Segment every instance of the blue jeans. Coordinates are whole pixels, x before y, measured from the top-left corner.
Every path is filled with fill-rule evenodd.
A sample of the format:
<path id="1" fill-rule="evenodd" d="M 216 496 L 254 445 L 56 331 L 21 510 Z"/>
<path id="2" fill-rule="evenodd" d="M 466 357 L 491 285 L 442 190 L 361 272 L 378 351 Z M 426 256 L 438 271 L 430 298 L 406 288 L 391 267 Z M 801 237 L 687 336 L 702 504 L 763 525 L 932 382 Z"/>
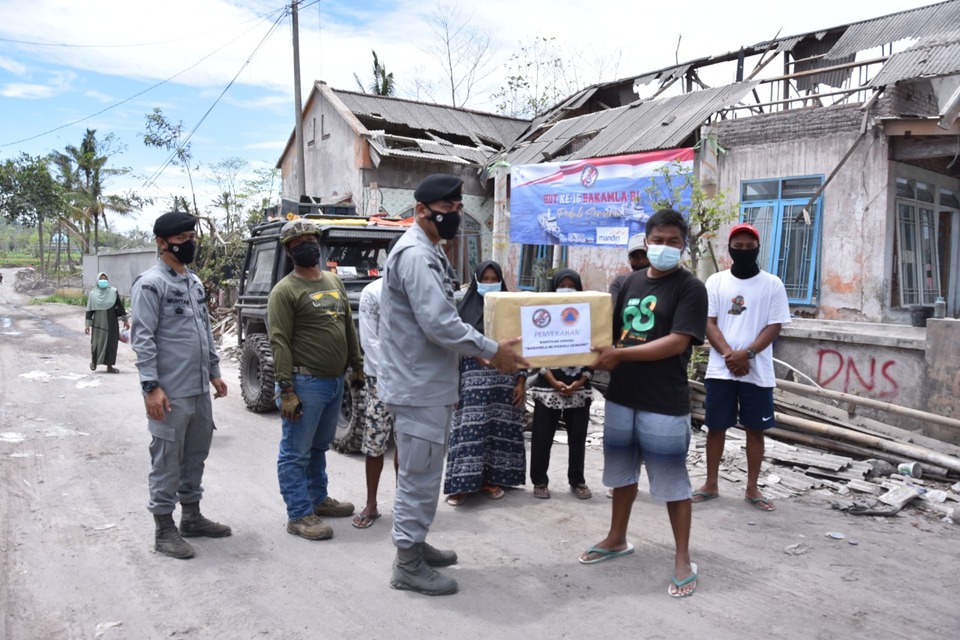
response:
<path id="1" fill-rule="evenodd" d="M 326 452 L 334 439 L 344 388 L 344 376 L 333 378 L 319 378 L 301 374 L 294 374 L 293 381 L 294 390 L 302 402 L 302 415 L 296 422 L 282 417 L 282 434 L 279 447 L 278 466 L 278 477 L 280 490 L 286 504 L 288 519 L 294 521 L 312 513 L 314 505 L 319 505 L 327 496 Z"/>

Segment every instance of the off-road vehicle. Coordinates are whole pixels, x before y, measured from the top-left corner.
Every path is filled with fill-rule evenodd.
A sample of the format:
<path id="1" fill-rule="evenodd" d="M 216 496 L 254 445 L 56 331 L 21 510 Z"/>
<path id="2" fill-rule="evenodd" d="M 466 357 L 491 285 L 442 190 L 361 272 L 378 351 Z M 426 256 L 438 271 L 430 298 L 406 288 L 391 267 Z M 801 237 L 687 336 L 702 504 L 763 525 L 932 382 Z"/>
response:
<path id="1" fill-rule="evenodd" d="M 276 409 L 274 368 L 267 321 L 267 300 L 272 287 L 294 268 L 280 244 L 280 230 L 288 220 L 284 218 L 271 218 L 253 228 L 247 242 L 247 251 L 236 305 L 240 351 L 240 379 L 241 393 L 248 410 L 260 413 Z M 338 274 L 344 282 L 355 324 L 358 318 L 359 299 L 362 288 L 380 276 L 386 260 L 389 242 L 406 230 L 401 226 L 387 226 L 391 221 L 371 220 L 365 217 L 307 213 L 299 216 L 314 223 L 320 232 L 321 264 Z M 345 452 L 358 452 L 364 403 L 364 390 L 346 388 L 333 447 Z"/>

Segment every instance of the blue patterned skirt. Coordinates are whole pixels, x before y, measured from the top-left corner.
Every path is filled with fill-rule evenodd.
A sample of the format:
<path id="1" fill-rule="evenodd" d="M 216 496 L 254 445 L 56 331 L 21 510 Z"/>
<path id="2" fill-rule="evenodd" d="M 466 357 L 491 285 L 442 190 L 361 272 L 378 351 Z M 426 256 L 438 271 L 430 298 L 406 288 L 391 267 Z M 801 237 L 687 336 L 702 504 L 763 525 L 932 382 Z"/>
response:
<path id="1" fill-rule="evenodd" d="M 513 390 L 518 379 L 515 374 L 504 375 L 491 368 L 483 367 L 473 358 L 463 357 L 461 361 L 460 398 L 458 409 L 454 412 L 444 482 L 444 493 L 449 494 L 478 492 L 483 483 L 505 486 L 519 486 L 525 484 L 526 468 L 526 455 L 523 431 L 523 408 L 512 405 Z"/>

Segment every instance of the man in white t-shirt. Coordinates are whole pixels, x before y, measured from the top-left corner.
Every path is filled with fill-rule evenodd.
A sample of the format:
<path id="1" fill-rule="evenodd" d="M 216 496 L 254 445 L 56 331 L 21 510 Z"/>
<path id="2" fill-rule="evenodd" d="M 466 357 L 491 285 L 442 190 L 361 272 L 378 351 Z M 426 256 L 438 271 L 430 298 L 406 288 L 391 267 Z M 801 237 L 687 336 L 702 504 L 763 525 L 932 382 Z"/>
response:
<path id="1" fill-rule="evenodd" d="M 760 235 L 756 228 L 748 224 L 738 224 L 730 231 L 728 251 L 733 262 L 731 269 L 714 274 L 706 281 L 708 300 L 707 335 L 711 348 L 706 376 L 705 422 L 709 430 L 707 441 L 707 480 L 693 495 L 692 502 L 703 502 L 719 497 L 718 474 L 727 429 L 739 424 L 745 429 L 748 474 L 744 500 L 762 511 L 774 511 L 773 502 L 761 495 L 757 483 L 764 451 L 764 431 L 775 426 L 773 392 L 775 377 L 771 344 L 778 337 L 782 325 L 790 322 L 790 312 L 784 285 L 778 277 L 761 270 L 757 263 L 760 251 Z"/>

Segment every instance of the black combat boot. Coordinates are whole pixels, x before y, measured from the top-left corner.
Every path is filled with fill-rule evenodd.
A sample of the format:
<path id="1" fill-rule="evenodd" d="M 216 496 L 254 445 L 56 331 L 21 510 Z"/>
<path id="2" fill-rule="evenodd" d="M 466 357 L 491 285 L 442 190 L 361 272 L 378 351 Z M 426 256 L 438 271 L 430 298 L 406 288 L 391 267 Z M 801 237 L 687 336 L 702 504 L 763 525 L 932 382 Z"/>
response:
<path id="1" fill-rule="evenodd" d="M 180 532 L 183 537 L 204 537 L 217 538 L 230 536 L 232 532 L 230 527 L 210 520 L 203 516 L 200 511 L 199 502 L 187 504 L 181 504 L 182 514 L 180 525 Z"/>
<path id="2" fill-rule="evenodd" d="M 415 546 L 420 546 L 421 556 L 426 563 L 433 567 L 443 567 L 452 565 L 458 563 L 458 557 L 455 551 L 451 550 L 441 550 L 436 548 L 425 542 L 415 544 Z"/>
<path id="3" fill-rule="evenodd" d="M 426 563 L 422 556 L 422 550 L 419 544 L 407 549 L 398 548 L 391 581 L 391 587 L 400 590 L 409 590 L 432 596 L 446 595 L 455 593 L 459 587 L 454 579 L 442 575 Z"/>
<path id="4" fill-rule="evenodd" d="M 179 532 L 171 514 L 154 514 L 156 526 L 155 545 L 155 551 L 174 558 L 183 559 L 191 558 L 194 554 L 192 546 L 184 540 Z"/>

